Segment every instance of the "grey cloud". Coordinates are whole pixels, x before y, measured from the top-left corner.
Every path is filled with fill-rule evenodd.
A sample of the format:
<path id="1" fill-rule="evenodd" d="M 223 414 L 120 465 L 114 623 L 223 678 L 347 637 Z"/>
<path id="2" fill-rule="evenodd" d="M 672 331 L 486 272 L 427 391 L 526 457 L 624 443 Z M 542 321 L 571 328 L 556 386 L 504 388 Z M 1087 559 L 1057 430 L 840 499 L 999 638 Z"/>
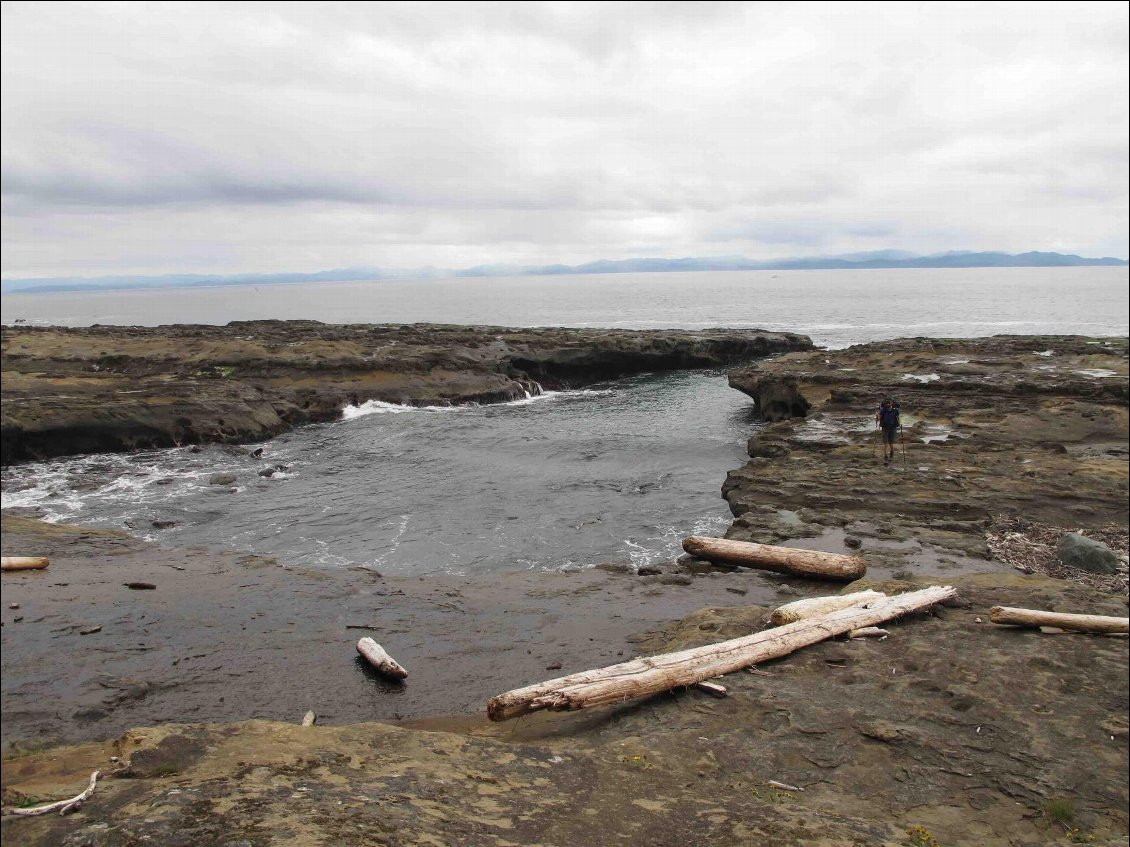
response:
<path id="1" fill-rule="evenodd" d="M 768 259 L 776 249 L 847 252 L 887 247 L 1102 251 L 1126 242 L 1127 75 L 1125 3 L 1048 5 L 1027 16 L 993 4 L 449 4 L 324 4 L 120 5 L 4 4 L 2 170 L 5 275 L 30 276 L 98 269 L 215 270 L 317 270 L 324 266 L 579 262 L 646 254 L 734 252 Z"/>

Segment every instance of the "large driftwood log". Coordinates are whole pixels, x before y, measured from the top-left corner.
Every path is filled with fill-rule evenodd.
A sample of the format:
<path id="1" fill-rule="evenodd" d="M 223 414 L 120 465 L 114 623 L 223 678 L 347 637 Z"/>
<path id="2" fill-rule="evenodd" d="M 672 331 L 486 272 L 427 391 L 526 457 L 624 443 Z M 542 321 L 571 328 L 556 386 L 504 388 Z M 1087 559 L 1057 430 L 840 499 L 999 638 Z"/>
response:
<path id="1" fill-rule="evenodd" d="M 396 679 L 404 679 L 408 675 L 406 670 L 387 653 L 382 646 L 369 637 L 364 637 L 357 642 L 357 651 L 370 665 L 380 672 Z"/>
<path id="2" fill-rule="evenodd" d="M 42 569 L 48 567 L 49 561 L 48 557 L 0 557 L 0 570 L 7 571 L 12 571 Z"/>
<path id="3" fill-rule="evenodd" d="M 699 536 L 690 536 L 683 541 L 683 549 L 691 555 L 712 561 L 786 573 L 812 578 L 850 581 L 863 577 L 867 566 L 861 557 L 767 545 L 724 539 Z"/>
<path id="4" fill-rule="evenodd" d="M 781 625 L 808 618 L 820 616 L 839 609 L 867 605 L 888 598 L 885 593 L 872 590 L 865 590 L 847 594 L 808 598 L 792 602 L 779 607 L 770 614 L 770 622 L 774 625 Z"/>
<path id="5" fill-rule="evenodd" d="M 75 797 L 33 807 L 25 808 L 12 807 L 3 809 L 3 814 L 17 816 L 37 816 L 57 811 L 62 815 L 77 809 L 88 799 L 92 796 L 95 790 L 97 781 L 101 777 L 101 772 L 96 770 L 92 774 L 87 788 Z"/>
<path id="6" fill-rule="evenodd" d="M 638 659 L 600 669 L 587 671 L 513 690 L 492 698 L 487 705 L 488 716 L 495 722 L 542 710 L 568 711 L 620 702 L 696 683 L 732 672 L 751 665 L 786 655 L 797 649 L 864 627 L 874 625 L 941 602 L 955 595 L 956 589 L 946 586 L 935 586 L 889 598 L 870 608 L 853 607 L 836 611 L 819 618 L 803 620 L 736 639 L 683 651 Z"/>
<path id="7" fill-rule="evenodd" d="M 1130 618 L 1082 614 L 1057 613 L 1019 608 L 996 606 L 990 610 L 990 620 L 994 623 L 1033 627 L 1047 626 L 1074 631 L 1096 633 L 1127 633 L 1130 629 Z"/>

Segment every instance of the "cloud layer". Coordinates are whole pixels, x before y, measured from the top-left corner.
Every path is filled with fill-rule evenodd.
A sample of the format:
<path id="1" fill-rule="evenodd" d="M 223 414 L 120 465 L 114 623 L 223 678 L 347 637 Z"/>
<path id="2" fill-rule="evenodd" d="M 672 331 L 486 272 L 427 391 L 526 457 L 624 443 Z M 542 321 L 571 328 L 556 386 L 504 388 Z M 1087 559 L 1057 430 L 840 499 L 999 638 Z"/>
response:
<path id="1" fill-rule="evenodd" d="M 568 262 L 647 255 L 740 255 L 763 258 L 897 247 L 926 253 L 948 249 L 1055 250 L 1091 255 L 1127 256 L 1128 6 L 1116 2 L 1089 4 L 344 4 L 6 4 L 3 8 L 3 276 L 117 273 L 299 271 L 350 265 L 398 266 Z"/>

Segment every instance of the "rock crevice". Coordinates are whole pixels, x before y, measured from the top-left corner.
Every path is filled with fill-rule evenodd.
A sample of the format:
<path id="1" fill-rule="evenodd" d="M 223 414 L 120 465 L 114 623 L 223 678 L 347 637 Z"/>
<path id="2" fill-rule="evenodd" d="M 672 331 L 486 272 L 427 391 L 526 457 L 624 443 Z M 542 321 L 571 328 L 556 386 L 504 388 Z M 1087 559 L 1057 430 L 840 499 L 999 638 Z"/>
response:
<path id="1" fill-rule="evenodd" d="M 156 327 L 4 327 L 2 333 L 3 403 L 0 442 L 3 463 L 83 453 L 165 447 L 208 442 L 245 442 L 270 437 L 295 425 L 339 419 L 344 406 L 372 400 L 411 405 L 448 405 L 508 402 L 537 392 L 539 382 L 553 388 L 572 387 L 644 372 L 729 366 L 778 353 L 812 348 L 808 337 L 754 330 L 657 331 L 505 328 L 438 325 L 329 325 L 311 321 L 255 321 L 216 326 L 179 325 Z"/>

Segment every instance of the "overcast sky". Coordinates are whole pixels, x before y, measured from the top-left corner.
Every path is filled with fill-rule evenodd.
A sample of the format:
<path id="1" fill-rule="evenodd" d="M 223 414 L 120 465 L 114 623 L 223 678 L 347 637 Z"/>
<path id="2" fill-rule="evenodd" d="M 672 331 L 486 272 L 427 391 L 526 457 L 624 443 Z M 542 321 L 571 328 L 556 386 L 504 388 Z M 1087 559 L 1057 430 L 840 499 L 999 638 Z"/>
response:
<path id="1" fill-rule="evenodd" d="M 602 258 L 742 255 L 767 259 L 894 247 L 925 253 L 953 249 L 1046 250 L 1127 257 L 1128 218 L 1128 3 L 961 3 L 515 4 L 47 4 L 4 2 L 2 28 L 3 276 L 309 271 L 346 266 L 460 267 L 483 263 L 576 263 Z"/>

